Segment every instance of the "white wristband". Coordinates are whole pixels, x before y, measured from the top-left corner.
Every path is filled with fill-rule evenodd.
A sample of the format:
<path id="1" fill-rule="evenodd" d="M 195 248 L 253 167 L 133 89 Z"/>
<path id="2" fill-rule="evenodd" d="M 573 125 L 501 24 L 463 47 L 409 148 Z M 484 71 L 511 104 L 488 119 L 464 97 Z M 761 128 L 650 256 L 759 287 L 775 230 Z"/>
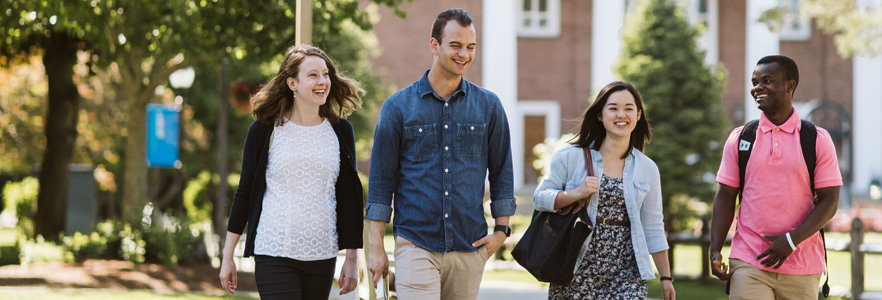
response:
<path id="1" fill-rule="evenodd" d="M 790 246 L 793 251 L 797 250 L 796 249 L 796 247 L 792 240 L 791 235 L 790 237 L 790 232 L 787 232 L 785 235 Z"/>

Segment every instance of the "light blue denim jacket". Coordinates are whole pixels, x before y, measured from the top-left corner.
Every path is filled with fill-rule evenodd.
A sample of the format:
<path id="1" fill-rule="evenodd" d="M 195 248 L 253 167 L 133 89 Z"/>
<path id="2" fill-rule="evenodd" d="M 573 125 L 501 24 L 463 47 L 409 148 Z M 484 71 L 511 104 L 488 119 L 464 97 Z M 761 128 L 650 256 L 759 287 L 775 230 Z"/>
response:
<path id="1" fill-rule="evenodd" d="M 624 196 L 628 216 L 631 223 L 631 239 L 641 277 L 646 280 L 655 278 L 649 254 L 668 249 L 664 229 L 659 171 L 655 163 L 649 158 L 637 149 L 633 149 L 630 155 L 626 158 L 623 173 Z M 534 193 L 533 204 L 536 210 L 553 212 L 556 195 L 562 191 L 577 188 L 587 175 L 582 148 L 571 145 L 554 153 L 549 171 Z M 594 174 L 602 174 L 603 160 L 599 152 L 592 149 L 591 153 L 593 162 Z M 588 212 L 593 224 L 598 211 L 597 192 L 590 197 Z M 590 235 L 586 240 L 576 264 L 576 269 L 580 264 L 591 239 Z"/>

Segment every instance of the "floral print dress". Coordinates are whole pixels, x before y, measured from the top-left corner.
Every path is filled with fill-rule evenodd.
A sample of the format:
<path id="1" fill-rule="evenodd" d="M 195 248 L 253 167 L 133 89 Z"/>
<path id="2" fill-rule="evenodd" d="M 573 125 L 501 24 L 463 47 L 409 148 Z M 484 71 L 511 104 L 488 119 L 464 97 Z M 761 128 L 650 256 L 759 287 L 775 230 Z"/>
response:
<path id="1" fill-rule="evenodd" d="M 613 225 L 595 224 L 593 234 L 585 255 L 574 276 L 572 282 L 568 285 L 551 284 L 549 288 L 549 299 L 553 300 L 572 299 L 645 299 L 647 292 L 647 282 L 641 278 L 636 261 L 629 227 Z M 602 175 L 598 195 L 598 217 L 616 221 L 629 221 L 623 195 L 623 178 L 613 178 Z"/>

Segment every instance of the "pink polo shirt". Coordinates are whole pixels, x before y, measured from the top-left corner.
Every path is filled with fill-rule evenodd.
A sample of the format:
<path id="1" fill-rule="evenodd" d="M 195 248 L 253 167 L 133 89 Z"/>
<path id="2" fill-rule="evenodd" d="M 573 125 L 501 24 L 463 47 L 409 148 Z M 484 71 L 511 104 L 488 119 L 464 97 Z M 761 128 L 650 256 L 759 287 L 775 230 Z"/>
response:
<path id="1" fill-rule="evenodd" d="M 762 114 L 750 159 L 747 166 L 743 196 L 737 216 L 737 227 L 732 243 L 730 258 L 736 258 L 749 263 L 760 269 L 778 273 L 800 275 L 819 274 L 824 272 L 824 251 L 820 235 L 816 233 L 796 246 L 797 250 L 792 253 L 778 269 L 763 266 L 756 257 L 773 243 L 762 239 L 759 235 L 782 235 L 797 228 L 814 208 L 808 172 L 802 154 L 798 132 L 801 128 L 800 118 L 794 108 L 793 115 L 783 124 L 777 127 Z M 817 161 L 814 180 L 816 189 L 842 185 L 835 149 L 829 134 L 825 129 L 816 126 L 818 132 L 816 146 Z M 739 187 L 738 144 L 742 126 L 733 130 L 725 144 L 720 168 L 717 175 L 717 181 L 728 186 Z"/>

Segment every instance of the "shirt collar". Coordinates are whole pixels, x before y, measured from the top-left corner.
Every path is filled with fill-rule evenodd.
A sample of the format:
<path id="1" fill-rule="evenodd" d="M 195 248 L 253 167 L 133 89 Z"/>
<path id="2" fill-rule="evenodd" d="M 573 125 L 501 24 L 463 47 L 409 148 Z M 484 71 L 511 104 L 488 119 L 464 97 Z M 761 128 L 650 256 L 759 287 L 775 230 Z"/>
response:
<path id="1" fill-rule="evenodd" d="M 444 99 L 437 95 L 431 86 L 428 80 L 428 74 L 429 70 L 426 70 L 421 79 L 418 81 L 417 86 L 420 98 L 430 94 L 433 95 L 435 99 L 439 100 L 444 101 Z M 447 100 L 455 99 L 457 95 L 462 94 L 463 96 L 467 94 L 464 88 L 466 82 L 464 78 L 461 78 L 460 84 Z"/>
<path id="2" fill-rule="evenodd" d="M 764 113 L 761 113 L 759 124 L 759 128 L 763 133 L 767 133 L 775 128 L 779 128 L 783 131 L 789 133 L 793 133 L 801 129 L 801 122 L 797 111 L 794 107 L 792 110 L 793 111 L 791 115 L 782 125 L 778 126 L 771 122 Z"/>

